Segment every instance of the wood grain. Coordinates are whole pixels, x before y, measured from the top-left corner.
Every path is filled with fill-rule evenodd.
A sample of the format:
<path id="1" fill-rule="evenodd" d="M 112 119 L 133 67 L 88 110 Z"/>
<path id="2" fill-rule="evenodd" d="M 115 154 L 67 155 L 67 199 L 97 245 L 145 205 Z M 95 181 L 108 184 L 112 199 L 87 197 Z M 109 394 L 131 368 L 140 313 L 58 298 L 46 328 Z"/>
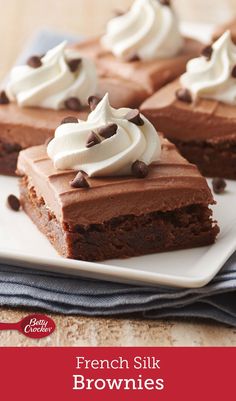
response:
<path id="1" fill-rule="evenodd" d="M 133 0 L 69 0 L 65 1 L 51 0 L 0 0 L 0 43 L 1 47 L 0 70 L 0 81 L 15 61 L 16 57 L 21 51 L 25 43 L 34 32 L 44 27 L 55 29 L 69 33 L 78 34 L 93 35 L 104 31 L 107 21 L 113 14 L 116 9 L 121 10 L 125 10 L 132 4 Z M 236 12 L 236 0 L 172 0 L 175 8 L 181 19 L 194 21 L 215 22 L 221 21 L 232 17 Z"/>
<path id="2" fill-rule="evenodd" d="M 24 45 L 32 34 L 43 27 L 58 30 L 62 32 L 76 34 L 93 35 L 102 32 L 106 25 L 106 21 L 114 14 L 114 10 L 118 9 L 125 10 L 132 2 L 132 0 L 69 0 L 65 1 L 51 0 L 0 0 L 0 7 L 1 11 L 0 18 L 0 35 L 1 47 L 0 70 L 0 80 L 15 61 L 17 55 L 21 52 Z"/>
<path id="3" fill-rule="evenodd" d="M 186 321 L 149 321 L 127 318 L 123 319 L 107 318 L 89 318 L 78 316 L 49 315 L 56 321 L 57 329 L 52 336 L 38 341 L 28 339 L 16 332 L 0 332 L 0 346 L 110 346 L 117 346 L 121 345 L 128 346 L 175 346 L 179 345 L 200 346 L 212 345 L 231 346 L 236 346 L 236 330 L 218 325 L 204 322 Z M 98 34 L 104 30 L 106 22 L 110 17 L 115 9 L 125 10 L 132 2 L 132 0 L 69 0 L 65 1 L 51 0 L 0 0 L 0 44 L 1 48 L 0 67 L 0 79 L 2 79 L 14 62 L 26 42 L 34 32 L 44 27 L 55 29 L 69 33 L 91 35 Z M 215 22 L 222 17 L 222 10 L 229 12 L 233 15 L 236 7 L 236 0 L 221 1 L 217 0 L 208 0 L 208 4 L 213 5 L 206 10 L 206 0 L 173 0 L 178 12 L 183 18 L 191 20 L 198 20 Z M 0 322 L 14 322 L 19 320 L 29 312 L 25 310 L 16 310 L 5 307 L 0 307 Z"/>
<path id="4" fill-rule="evenodd" d="M 175 320 L 161 321 L 147 320 L 123 318 L 124 319 L 110 318 L 89 318 L 81 316 L 65 316 L 52 314 L 48 314 L 56 322 L 56 331 L 49 337 L 38 340 L 29 339 L 15 331 L 0 332 L 0 346 L 210 346 L 236 346 L 236 329 L 233 329 L 211 323 L 191 321 L 173 321 Z M 28 311 L 9 309 L 11 308 L 0 308 L 0 322 L 11 322 L 18 321 L 28 313 Z"/>

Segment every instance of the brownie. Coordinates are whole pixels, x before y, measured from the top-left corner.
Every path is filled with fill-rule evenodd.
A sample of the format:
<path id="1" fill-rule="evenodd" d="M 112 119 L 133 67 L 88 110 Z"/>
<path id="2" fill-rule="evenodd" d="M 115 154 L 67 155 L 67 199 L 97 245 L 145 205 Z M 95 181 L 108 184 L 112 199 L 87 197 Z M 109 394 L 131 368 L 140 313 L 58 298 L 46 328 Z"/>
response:
<path id="1" fill-rule="evenodd" d="M 69 115 L 82 119 L 86 119 L 89 109 L 78 112 L 76 112 L 69 110 L 62 110 L 58 111 L 39 108 L 21 108 L 15 103 L 11 103 L 4 105 L 0 105 L 0 174 L 13 175 L 15 174 L 17 158 L 20 150 L 34 145 L 38 145 L 44 143 L 49 138 L 53 136 L 56 128 L 65 117 Z"/>
<path id="2" fill-rule="evenodd" d="M 13 175 L 15 174 L 17 158 L 20 150 L 29 147 L 42 144 L 49 138 L 53 136 L 56 128 L 64 118 L 70 115 L 82 120 L 86 118 L 90 110 L 85 107 L 80 111 L 74 111 L 65 109 L 61 110 L 54 110 L 39 108 L 32 108 L 28 107 L 22 108 L 15 103 L 8 104 L 0 104 L 0 174 Z M 139 85 L 120 79 L 114 78 L 100 78 L 96 94 L 99 98 L 103 97 L 105 93 L 109 93 L 112 106 L 118 108 L 122 106 L 135 108 L 141 104 L 147 96 L 146 90 Z"/>
<path id="3" fill-rule="evenodd" d="M 197 165 L 202 173 L 207 176 L 214 177 L 221 177 L 231 179 L 236 179 L 236 119 L 235 106 L 213 100 L 203 99 L 198 99 L 191 103 L 184 102 L 176 98 L 176 92 L 181 86 L 178 79 L 160 90 L 142 104 L 141 109 L 142 113 L 152 122 L 155 127 L 174 143 L 175 143 L 182 155 L 191 162 Z"/>
<path id="4" fill-rule="evenodd" d="M 126 62 L 114 56 L 111 52 L 104 50 L 100 43 L 100 38 L 93 38 L 80 43 L 74 46 L 80 53 L 83 56 L 93 59 L 97 67 L 98 74 L 103 77 L 119 77 L 135 83 L 137 85 L 142 85 L 149 95 L 151 94 L 169 82 L 175 79 L 185 71 L 187 61 L 194 57 L 198 56 L 201 52 L 203 45 L 196 40 L 185 38 L 184 46 L 182 51 L 174 57 L 159 59 L 148 61 L 135 60 Z"/>
<path id="5" fill-rule="evenodd" d="M 45 146 L 32 147 L 19 153 L 18 172 L 21 177 L 20 182 L 21 202 L 23 208 L 37 226 L 47 237 L 60 254 L 65 257 L 91 261 L 98 261 L 114 258 L 124 258 L 158 252 L 202 246 L 212 244 L 219 231 L 217 224 L 212 219 L 212 212 L 208 205 L 215 203 L 205 179 L 201 176 L 197 168 L 179 155 L 174 145 L 166 140 L 162 140 L 161 160 L 150 165 L 148 176 L 144 179 L 139 179 L 132 176 L 118 177 L 86 178 L 90 188 L 72 188 L 70 183 L 75 176 L 75 171 L 69 170 L 60 171 L 55 169 L 52 161 L 48 158 Z"/>
<path id="6" fill-rule="evenodd" d="M 107 93 L 109 93 L 110 103 L 115 108 L 127 107 L 128 108 L 134 108 L 139 107 L 142 102 L 148 97 L 148 93 L 146 89 L 140 83 L 136 83 L 130 80 L 123 79 L 119 77 L 100 77 L 98 86 L 96 94 L 100 99 Z"/>

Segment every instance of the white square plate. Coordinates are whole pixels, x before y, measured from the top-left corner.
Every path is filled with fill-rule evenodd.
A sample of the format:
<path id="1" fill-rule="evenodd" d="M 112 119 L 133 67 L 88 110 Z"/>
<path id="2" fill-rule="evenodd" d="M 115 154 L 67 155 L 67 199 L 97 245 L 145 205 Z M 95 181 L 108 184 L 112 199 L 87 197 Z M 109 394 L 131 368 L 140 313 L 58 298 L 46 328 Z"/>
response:
<path id="1" fill-rule="evenodd" d="M 41 234 L 30 220 L 23 212 L 17 213 L 10 210 L 6 207 L 6 198 L 11 193 L 18 194 L 17 179 L 0 176 L 0 261 L 15 265 L 61 273 L 126 283 L 133 283 L 153 285 L 165 285 L 191 288 L 204 286 L 214 277 L 229 257 L 236 249 L 236 182 L 228 181 L 227 192 L 223 195 L 215 197 L 218 203 L 214 208 L 214 217 L 218 220 L 221 230 L 217 242 L 213 246 L 187 250 L 145 256 L 122 260 L 107 261 L 102 264 L 64 259 L 58 255 L 46 238 Z M 213 26 L 184 23 L 181 28 L 184 34 L 196 37 L 207 43 L 210 39 Z"/>
<path id="2" fill-rule="evenodd" d="M 0 261 L 15 265 L 56 272 L 119 282 L 154 285 L 158 284 L 183 287 L 200 287 L 208 283 L 217 273 L 229 257 L 236 249 L 236 182 L 227 181 L 227 191 L 222 195 L 216 196 L 217 204 L 214 208 L 214 215 L 220 224 L 221 232 L 216 243 L 212 246 L 194 249 L 156 254 L 122 260 L 114 260 L 101 263 L 94 263 L 64 259 L 58 255 L 46 238 L 38 230 L 24 212 L 15 212 L 6 207 L 6 198 L 10 193 L 18 194 L 17 179 L 0 176 Z"/>

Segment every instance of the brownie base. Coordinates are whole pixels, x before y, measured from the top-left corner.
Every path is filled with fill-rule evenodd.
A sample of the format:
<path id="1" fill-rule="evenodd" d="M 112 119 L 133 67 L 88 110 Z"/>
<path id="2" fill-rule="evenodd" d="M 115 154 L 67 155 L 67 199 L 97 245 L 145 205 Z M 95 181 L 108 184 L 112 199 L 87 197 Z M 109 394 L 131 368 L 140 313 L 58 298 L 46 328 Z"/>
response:
<path id="1" fill-rule="evenodd" d="M 173 138 L 169 138 L 177 147 L 180 153 L 190 162 L 198 166 L 199 170 L 204 176 L 211 177 L 218 177 L 228 179 L 236 180 L 236 140 L 222 140 L 218 142 L 210 141 L 203 141 L 199 142 L 191 141 L 184 142 Z"/>
<path id="2" fill-rule="evenodd" d="M 203 246 L 213 244 L 219 231 L 218 227 L 212 220 L 212 211 L 205 205 L 193 205 L 167 212 L 154 212 L 140 216 L 128 215 L 112 219 L 101 224 L 91 224 L 87 226 L 78 225 L 70 226 L 68 224 L 59 222 L 53 212 L 48 209 L 42 197 L 38 197 L 36 193 L 35 188 L 29 185 L 27 177 L 23 177 L 20 181 L 20 188 L 22 207 L 43 234 L 44 233 L 58 252 L 64 257 L 89 261 L 100 261 L 115 258 L 125 258 L 147 254 Z"/>
<path id="3" fill-rule="evenodd" d="M 20 145 L 15 143 L 8 143 L 0 140 L 0 174 L 8 175 L 12 176 L 15 175 L 16 168 L 19 151 L 22 149 Z"/>

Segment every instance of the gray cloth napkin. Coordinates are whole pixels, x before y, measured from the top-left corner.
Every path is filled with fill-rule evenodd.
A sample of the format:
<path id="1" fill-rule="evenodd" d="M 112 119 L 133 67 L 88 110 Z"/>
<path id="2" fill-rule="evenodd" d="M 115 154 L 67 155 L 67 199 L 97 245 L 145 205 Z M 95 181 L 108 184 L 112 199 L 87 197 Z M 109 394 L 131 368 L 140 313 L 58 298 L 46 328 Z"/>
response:
<path id="1" fill-rule="evenodd" d="M 236 252 L 227 262 L 219 274 L 206 287 L 195 289 L 178 289 L 163 287 L 136 286 L 95 280 L 90 280 L 45 272 L 4 265 L 0 265 L 0 305 L 7 305 L 16 307 L 21 306 L 37 308 L 42 308 L 48 311 L 66 314 L 81 314 L 91 316 L 104 316 L 135 313 L 142 317 L 155 319 L 168 317 L 195 318 L 207 318 L 236 327 Z M 33 54 L 41 54 L 64 39 L 75 40 L 67 35 L 56 34 L 49 31 L 42 31 L 34 39 L 20 58 L 21 61 Z"/>
<path id="2" fill-rule="evenodd" d="M 236 327 L 236 253 L 227 262 L 224 267 L 211 283 L 202 288 L 194 289 L 178 289 L 163 287 L 136 286 L 95 280 L 89 280 L 44 272 L 3 265 L 0 265 L 0 305 L 22 306 L 42 308 L 54 312 L 59 312 L 65 314 L 81 314 L 91 316 L 105 316 L 132 313 L 137 313 L 145 318 L 188 317 L 195 317 L 212 319 Z"/>

